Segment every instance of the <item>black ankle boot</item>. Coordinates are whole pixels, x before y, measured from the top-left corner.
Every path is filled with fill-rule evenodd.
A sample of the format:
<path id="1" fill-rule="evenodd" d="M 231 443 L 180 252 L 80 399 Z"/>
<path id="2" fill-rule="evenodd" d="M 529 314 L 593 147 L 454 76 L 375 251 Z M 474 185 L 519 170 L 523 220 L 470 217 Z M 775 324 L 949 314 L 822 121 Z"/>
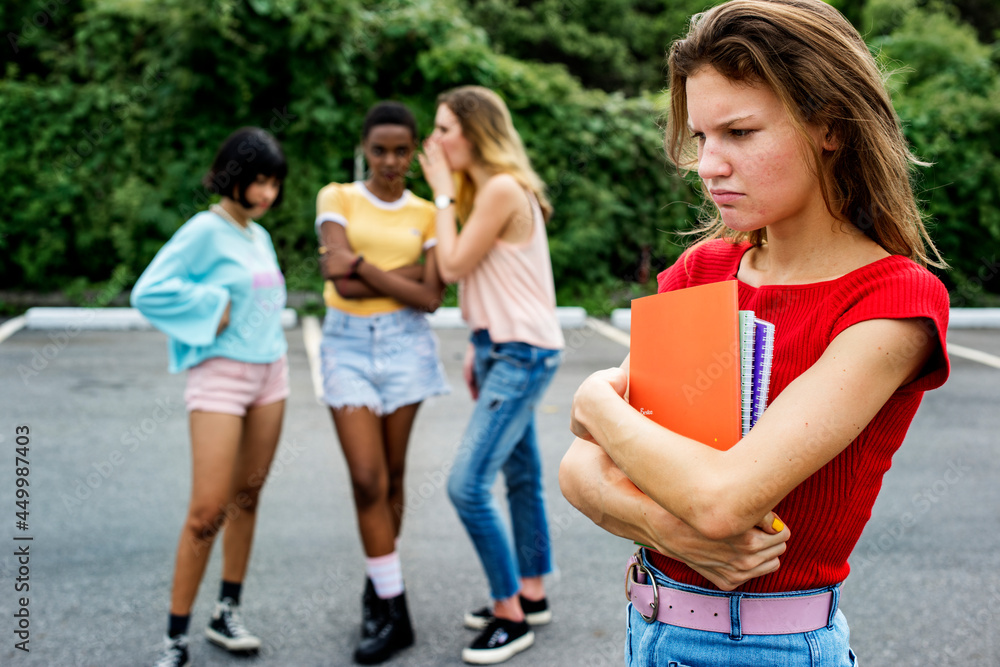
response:
<path id="1" fill-rule="evenodd" d="M 375 591 L 373 583 L 371 579 L 367 578 L 362 600 L 362 614 L 361 635 L 363 639 L 374 636 L 382 625 L 387 612 L 385 601 L 378 597 Z"/>
<path id="2" fill-rule="evenodd" d="M 397 651 L 412 645 L 414 640 L 412 628 L 406 604 L 405 592 L 394 598 L 380 601 L 385 605 L 385 614 L 381 619 L 376 631 L 370 636 L 363 637 L 354 655 L 355 662 L 362 664 L 376 664 L 385 661 Z"/>

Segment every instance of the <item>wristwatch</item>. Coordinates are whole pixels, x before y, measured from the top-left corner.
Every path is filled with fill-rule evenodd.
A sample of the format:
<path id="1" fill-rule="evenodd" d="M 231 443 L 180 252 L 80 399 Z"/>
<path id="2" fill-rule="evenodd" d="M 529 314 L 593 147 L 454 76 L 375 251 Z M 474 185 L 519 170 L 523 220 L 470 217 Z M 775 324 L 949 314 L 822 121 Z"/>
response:
<path id="1" fill-rule="evenodd" d="M 439 195 L 434 198 L 434 204 L 438 210 L 443 210 L 447 208 L 454 203 L 454 199 L 446 195 Z"/>

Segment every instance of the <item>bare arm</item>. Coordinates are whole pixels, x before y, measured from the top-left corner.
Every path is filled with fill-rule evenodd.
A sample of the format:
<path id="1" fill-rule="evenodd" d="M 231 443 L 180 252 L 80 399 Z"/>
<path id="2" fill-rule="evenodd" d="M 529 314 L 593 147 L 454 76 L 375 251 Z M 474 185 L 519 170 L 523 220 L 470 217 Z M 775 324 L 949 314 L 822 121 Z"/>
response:
<path id="1" fill-rule="evenodd" d="M 597 372 L 586 380 L 577 391 L 572 411 L 572 427 L 575 435 L 597 442 L 631 481 L 659 505 L 706 537 L 723 539 L 744 533 L 759 522 L 789 492 L 843 450 L 871 420 L 898 387 L 916 378 L 937 344 L 925 332 L 919 320 L 880 320 L 863 321 L 843 331 L 813 366 L 790 384 L 763 414 L 753 430 L 729 451 L 719 451 L 674 433 L 639 415 L 622 397 L 627 377 L 620 368 Z"/>
<path id="2" fill-rule="evenodd" d="M 454 205 L 437 211 L 436 218 L 439 271 L 446 283 L 456 282 L 470 273 L 486 254 L 525 202 L 524 189 L 509 174 L 497 174 L 488 180 L 477 193 L 470 216 L 459 233 L 457 229 Z M 451 173 L 438 146 L 435 142 L 426 142 L 423 154 L 418 156 L 422 169 L 435 195 L 455 196 Z"/>
<path id="3" fill-rule="evenodd" d="M 222 334 L 220 333 L 227 328 L 230 322 L 231 305 L 232 305 L 231 301 L 227 303 L 227 304 L 220 320 L 217 330 L 216 335 Z"/>
<path id="4" fill-rule="evenodd" d="M 791 532 L 772 513 L 768 513 L 759 524 L 742 534 L 723 540 L 708 539 L 666 511 L 635 486 L 600 447 L 591 442 L 576 439 L 563 459 L 559 471 L 560 486 L 566 499 L 599 526 L 611 533 L 639 542 L 686 564 L 724 590 L 731 590 L 751 579 L 775 571 Z M 627 357 L 621 368 L 627 373 L 629 361 Z"/>
<path id="5" fill-rule="evenodd" d="M 438 274 L 435 248 L 427 248 L 423 274 L 418 282 L 390 272 L 386 272 L 371 264 L 363 261 L 358 268 L 358 275 L 364 282 L 375 290 L 400 302 L 422 311 L 433 312 L 441 305 L 444 285 Z"/>
<path id="6" fill-rule="evenodd" d="M 336 278 L 329 278 L 334 284 L 334 288 L 342 298 L 349 299 L 375 298 L 385 296 L 385 294 L 376 290 L 360 278 L 353 278 L 346 276 L 340 276 Z M 418 281 L 422 279 L 425 269 L 424 264 L 414 264 L 389 271 L 388 273 L 395 274 L 412 281 Z"/>
<path id="7" fill-rule="evenodd" d="M 322 256 L 321 263 L 324 278 L 333 281 L 334 287 L 343 299 L 389 296 L 412 307 L 431 313 L 441 304 L 443 285 L 437 272 L 434 248 L 427 249 L 425 264 L 405 267 L 391 271 L 384 271 L 372 264 L 361 261 L 356 278 L 349 275 L 357 256 L 350 247 L 344 227 L 333 221 L 323 222 L 321 229 L 325 252 Z"/>
<path id="8" fill-rule="evenodd" d="M 684 563 L 723 590 L 732 590 L 749 580 L 777 570 L 780 564 L 779 558 L 785 550 L 791 532 L 770 512 L 754 527 L 741 534 L 718 540 L 707 538 L 659 506 L 632 483 L 599 446 L 576 438 L 562 461 L 559 472 L 560 487 L 568 501 L 604 530 L 651 547 L 661 553 Z"/>

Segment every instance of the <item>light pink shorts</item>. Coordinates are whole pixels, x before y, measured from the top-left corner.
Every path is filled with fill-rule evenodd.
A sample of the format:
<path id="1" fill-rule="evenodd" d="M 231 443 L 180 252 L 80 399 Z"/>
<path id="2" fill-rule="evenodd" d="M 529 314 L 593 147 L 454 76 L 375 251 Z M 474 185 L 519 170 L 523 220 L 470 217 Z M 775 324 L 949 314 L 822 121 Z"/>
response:
<path id="1" fill-rule="evenodd" d="M 273 403 L 287 398 L 289 394 L 288 370 L 286 357 L 282 356 L 279 360 L 266 364 L 242 362 L 222 357 L 210 358 L 189 370 L 184 398 L 188 412 L 197 411 L 222 413 L 244 416 L 249 408 Z"/>

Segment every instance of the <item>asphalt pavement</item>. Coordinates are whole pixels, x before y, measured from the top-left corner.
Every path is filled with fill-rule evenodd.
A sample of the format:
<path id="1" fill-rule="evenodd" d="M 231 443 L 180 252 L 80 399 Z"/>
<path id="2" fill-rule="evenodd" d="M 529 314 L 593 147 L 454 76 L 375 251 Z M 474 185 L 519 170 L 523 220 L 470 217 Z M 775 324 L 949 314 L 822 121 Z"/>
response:
<path id="1" fill-rule="evenodd" d="M 0 344 L 0 507 L 5 507 L 0 561 L 0 664 L 52 666 L 149 665 L 157 655 L 165 629 L 175 546 L 190 487 L 190 459 L 182 375 L 167 374 L 165 338 L 159 332 L 21 331 Z M 954 357 L 952 376 L 944 388 L 928 393 L 885 481 L 871 520 L 851 560 L 853 572 L 843 588 L 842 607 L 852 627 L 852 644 L 864 667 L 948 665 L 996 667 L 1000 656 L 1000 369 Z M 266 642 L 258 657 L 235 658 L 207 643 L 201 634 L 217 593 L 221 552 L 216 548 L 191 618 L 195 666 L 348 666 L 358 630 L 364 573 L 347 473 L 328 412 L 316 401 L 301 327 L 287 331 L 292 388 L 279 450 L 261 500 L 254 552 L 243 595 L 243 618 Z M 507 664 L 599 667 L 623 664 L 624 622 L 623 568 L 632 544 L 599 530 L 561 498 L 557 481 L 558 464 L 569 443 L 568 414 L 573 391 L 589 372 L 620 363 L 626 348 L 590 329 L 567 330 L 568 354 L 538 413 L 553 542 L 558 569 L 546 582 L 555 620 L 536 631 L 536 645 Z M 401 556 L 417 642 L 389 663 L 400 667 L 461 665 L 460 651 L 476 634 L 461 627 L 463 613 L 488 602 L 488 588 L 476 556 L 448 500 L 443 483 L 473 404 L 460 378 L 465 331 L 438 330 L 444 363 L 453 392 L 422 405 L 411 441 Z M 952 331 L 950 341 L 1000 357 L 1000 330 Z M 17 507 L 17 477 L 28 479 L 28 504 Z"/>

